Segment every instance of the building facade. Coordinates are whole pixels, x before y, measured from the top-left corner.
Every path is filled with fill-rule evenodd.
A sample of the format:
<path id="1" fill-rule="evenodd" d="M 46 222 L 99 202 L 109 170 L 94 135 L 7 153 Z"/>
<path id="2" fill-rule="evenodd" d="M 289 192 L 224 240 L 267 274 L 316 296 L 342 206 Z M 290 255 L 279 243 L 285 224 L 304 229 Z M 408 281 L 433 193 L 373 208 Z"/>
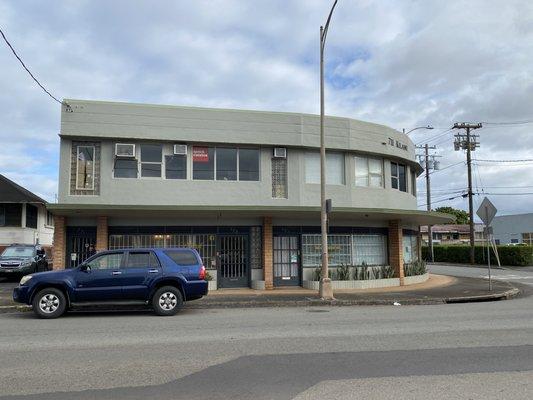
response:
<path id="1" fill-rule="evenodd" d="M 86 250 L 93 243 L 97 250 L 151 246 L 184 246 L 197 248 L 218 287 L 249 287 L 270 289 L 275 286 L 298 285 L 310 278 L 321 259 L 320 232 L 320 206 L 319 116 L 305 114 L 182 107 L 71 100 L 66 100 L 70 107 L 63 106 L 60 137 L 59 203 L 52 206 L 56 221 L 55 256 L 67 267 L 76 266 L 88 256 Z M 399 277 L 403 278 L 403 263 L 418 258 L 418 225 L 451 222 L 449 215 L 416 210 L 416 178 L 422 169 L 415 159 L 414 146 L 408 136 L 385 126 L 344 118 L 326 117 L 327 173 L 327 194 L 333 205 L 329 226 L 330 265 L 392 265 Z"/>
<path id="2" fill-rule="evenodd" d="M 51 213 L 46 210 L 47 202 L 43 199 L 12 181 L 3 175 L 0 175 L 0 253 L 5 247 L 15 243 L 20 244 L 41 244 L 44 249 L 51 249 L 54 229 L 53 224 L 53 217 Z"/>
<path id="3" fill-rule="evenodd" d="M 506 215 L 494 217 L 491 225 L 493 228 L 493 232 L 494 238 L 497 244 L 522 244 L 533 245 L 533 213 L 526 213 L 524 214 Z"/>
<path id="4" fill-rule="evenodd" d="M 442 225 L 436 225 L 432 226 L 432 236 L 434 244 L 449 245 L 454 245 L 469 244 L 470 238 L 470 226 L 467 224 L 444 224 Z M 481 245 L 485 243 L 485 238 L 483 230 L 483 224 L 474 224 L 474 237 L 475 243 Z M 428 226 L 421 226 L 420 229 L 422 242 L 423 246 L 428 244 Z"/>

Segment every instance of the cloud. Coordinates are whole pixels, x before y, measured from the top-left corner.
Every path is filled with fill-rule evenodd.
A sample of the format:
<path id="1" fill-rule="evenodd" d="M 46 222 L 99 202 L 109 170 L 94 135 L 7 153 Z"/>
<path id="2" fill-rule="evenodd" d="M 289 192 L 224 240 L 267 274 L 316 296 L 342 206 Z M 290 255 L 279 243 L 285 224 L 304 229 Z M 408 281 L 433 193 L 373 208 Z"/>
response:
<path id="1" fill-rule="evenodd" d="M 0 25 L 36 76 L 55 94 L 62 97 L 318 113 L 318 28 L 325 20 L 330 5 L 320 0 L 266 1 L 223 0 L 186 2 L 116 1 L 79 1 L 51 5 L 36 1 L 0 3 Z M 526 0 L 491 2 L 480 0 L 420 1 L 362 0 L 339 2 L 329 31 L 326 52 L 326 109 L 329 114 L 358 118 L 385 124 L 398 129 L 430 124 L 438 128 L 432 131 L 418 130 L 411 134 L 416 143 L 423 143 L 458 121 L 488 121 L 531 120 L 533 97 L 532 3 Z M 18 182 L 52 200 L 56 190 L 58 150 L 59 107 L 32 82 L 5 46 L 0 46 L 0 108 L 2 112 L 0 131 L 0 172 L 17 178 Z M 533 124 L 510 126 L 487 125 L 479 131 L 481 147 L 474 153 L 477 159 L 533 158 Z M 485 187 L 533 185 L 532 165 L 492 166 L 480 163 L 474 168 L 479 192 Z M 455 189 L 466 187 L 466 167 L 459 165 L 431 175 L 437 202 Z M 453 151 L 453 131 L 430 142 L 437 145 L 443 167 L 465 159 L 463 153 Z M 531 196 L 495 196 L 495 204 L 505 213 L 531 211 Z M 438 203 L 466 207 L 466 201 L 461 198 Z M 503 193 L 522 190 L 492 188 Z M 419 178 L 419 191 L 424 191 L 424 181 Z"/>

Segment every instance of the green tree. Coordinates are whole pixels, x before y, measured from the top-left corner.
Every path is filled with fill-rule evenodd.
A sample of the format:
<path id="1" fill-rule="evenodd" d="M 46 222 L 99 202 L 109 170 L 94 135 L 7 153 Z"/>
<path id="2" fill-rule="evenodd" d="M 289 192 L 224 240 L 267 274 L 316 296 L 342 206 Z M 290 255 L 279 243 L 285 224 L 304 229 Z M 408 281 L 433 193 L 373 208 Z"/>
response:
<path id="1" fill-rule="evenodd" d="M 455 216 L 456 218 L 456 224 L 468 224 L 469 222 L 469 213 L 463 210 L 457 209 L 447 206 L 442 206 L 444 207 L 439 207 L 435 209 L 435 211 L 450 214 Z"/>

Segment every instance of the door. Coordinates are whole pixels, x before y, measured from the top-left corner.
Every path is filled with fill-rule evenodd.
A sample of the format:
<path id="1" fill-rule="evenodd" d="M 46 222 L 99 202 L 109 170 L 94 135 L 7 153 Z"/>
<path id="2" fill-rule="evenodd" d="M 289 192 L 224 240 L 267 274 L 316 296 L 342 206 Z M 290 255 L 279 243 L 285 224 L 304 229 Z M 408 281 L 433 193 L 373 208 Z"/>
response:
<path id="1" fill-rule="evenodd" d="M 248 237 L 244 235 L 222 235 L 218 237 L 218 265 L 217 282 L 219 287 L 224 288 L 247 287 L 249 279 L 248 274 L 249 270 L 248 259 Z"/>
<path id="2" fill-rule="evenodd" d="M 82 263 L 94 253 L 94 247 L 96 243 L 96 228 L 92 227 L 67 227 L 67 252 L 65 268 L 74 268 Z"/>
<path id="3" fill-rule="evenodd" d="M 274 278 L 274 286 L 296 286 L 300 284 L 299 269 L 300 269 L 299 256 L 300 252 L 298 242 L 298 236 L 277 236 L 273 238 L 273 256 Z"/>
<path id="4" fill-rule="evenodd" d="M 122 270 L 122 274 L 119 278 L 123 285 L 122 289 L 124 299 L 139 300 L 145 300 L 148 298 L 151 282 L 161 274 L 161 267 L 157 258 L 153 252 L 149 251 L 128 251 L 127 257 Z"/>
<path id="5" fill-rule="evenodd" d="M 122 283 L 121 276 L 124 272 L 120 269 L 123 263 L 124 256 L 124 252 L 115 252 L 111 253 L 105 253 L 96 257 L 87 264 L 87 270 L 77 270 L 76 277 L 75 302 L 104 301 L 122 299 Z"/>

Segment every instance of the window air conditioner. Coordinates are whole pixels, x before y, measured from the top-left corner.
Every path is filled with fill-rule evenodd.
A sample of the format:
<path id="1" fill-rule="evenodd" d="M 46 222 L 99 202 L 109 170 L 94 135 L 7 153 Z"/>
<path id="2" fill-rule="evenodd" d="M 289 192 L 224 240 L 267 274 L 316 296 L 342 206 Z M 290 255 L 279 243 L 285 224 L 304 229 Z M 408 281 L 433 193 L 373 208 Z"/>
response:
<path id="1" fill-rule="evenodd" d="M 174 144 L 174 149 L 173 151 L 174 155 L 187 155 L 187 145 L 179 144 Z"/>
<path id="2" fill-rule="evenodd" d="M 287 152 L 286 148 L 277 147 L 275 148 L 274 149 L 274 158 L 286 158 L 287 156 Z"/>
<path id="3" fill-rule="evenodd" d="M 118 157 L 135 157 L 135 144 L 116 143 L 115 146 L 115 156 Z"/>

